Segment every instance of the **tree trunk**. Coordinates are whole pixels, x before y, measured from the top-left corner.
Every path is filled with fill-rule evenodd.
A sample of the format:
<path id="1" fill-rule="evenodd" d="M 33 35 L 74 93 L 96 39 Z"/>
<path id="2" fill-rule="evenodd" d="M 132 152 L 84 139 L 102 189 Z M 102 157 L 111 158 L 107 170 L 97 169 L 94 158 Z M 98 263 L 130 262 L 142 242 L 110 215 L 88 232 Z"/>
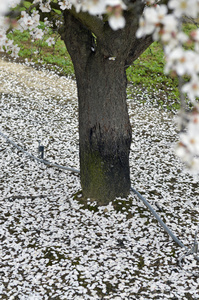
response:
<path id="1" fill-rule="evenodd" d="M 127 27 L 126 31 L 121 31 L 114 32 L 108 26 L 104 25 L 102 33 L 99 38 L 95 42 L 92 32 L 70 13 L 65 12 L 64 16 L 66 25 L 64 34 L 62 37 L 71 56 L 74 65 L 78 91 L 79 113 L 79 133 L 80 155 L 80 173 L 83 196 L 97 202 L 100 205 L 106 205 L 116 197 L 125 197 L 129 194 L 130 185 L 129 155 L 131 140 L 131 128 L 129 120 L 126 99 L 126 87 L 127 83 L 125 74 L 126 64 L 137 58 L 138 53 L 139 43 L 135 38 L 136 27 L 132 33 L 132 26 Z M 132 34 L 132 42 L 138 46 L 133 50 L 128 38 Z M 143 47 L 143 43 L 140 43 L 143 49 L 147 47 Z"/>
<path id="2" fill-rule="evenodd" d="M 90 60 L 87 66 L 85 74 L 81 74 L 76 70 L 78 92 L 79 104 L 79 130 L 80 152 L 80 169 L 81 183 L 84 196 L 96 200 L 101 204 L 106 204 L 111 201 L 117 196 L 125 197 L 129 194 L 130 186 L 129 161 L 129 152 L 131 141 L 131 128 L 129 120 L 126 102 L 126 79 L 124 71 L 124 65 L 119 62 L 110 60 L 101 56 L 94 55 Z"/>

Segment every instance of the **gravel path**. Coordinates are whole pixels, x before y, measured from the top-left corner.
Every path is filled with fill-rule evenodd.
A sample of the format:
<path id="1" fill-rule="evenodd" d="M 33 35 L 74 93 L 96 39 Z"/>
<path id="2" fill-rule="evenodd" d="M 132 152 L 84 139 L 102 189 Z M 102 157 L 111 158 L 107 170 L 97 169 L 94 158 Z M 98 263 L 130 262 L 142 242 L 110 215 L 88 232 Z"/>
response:
<path id="1" fill-rule="evenodd" d="M 177 260 L 185 251 L 176 245 L 157 223 L 140 200 L 131 194 L 128 199 L 117 199 L 108 206 L 98 208 L 88 203 L 86 207 L 73 198 L 80 189 L 79 176 L 65 171 L 48 167 L 31 160 L 0 137 L 0 293 L 1 299 L 72 299 L 128 299 L 199 299 L 199 278 L 193 276 L 184 270 L 198 271 L 198 263 L 190 256 L 185 260 L 183 270 L 177 265 Z M 45 147 L 45 157 L 52 162 L 79 169 L 78 152 L 77 97 L 75 81 L 57 75 L 44 69 L 36 70 L 29 64 L 17 64 L 0 60 L 0 131 L 20 146 L 36 156 L 39 139 Z M 167 224 L 182 242 L 188 247 L 192 245 L 195 232 L 198 226 L 199 198 L 198 176 L 193 176 L 184 171 L 182 165 L 176 158 L 172 150 L 177 138 L 177 133 L 173 115 L 152 106 L 148 100 L 144 106 L 137 100 L 136 102 L 133 90 L 128 100 L 129 110 L 133 131 L 133 140 L 130 159 L 132 184 L 152 205 Z M 143 92 L 139 97 L 148 99 L 148 95 Z"/>

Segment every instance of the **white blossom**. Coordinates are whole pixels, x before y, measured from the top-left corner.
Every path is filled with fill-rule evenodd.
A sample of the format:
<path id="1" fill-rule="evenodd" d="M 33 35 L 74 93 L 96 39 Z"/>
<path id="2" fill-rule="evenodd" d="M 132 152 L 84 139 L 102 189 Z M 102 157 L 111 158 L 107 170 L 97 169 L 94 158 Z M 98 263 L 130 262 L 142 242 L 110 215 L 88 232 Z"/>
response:
<path id="1" fill-rule="evenodd" d="M 4 15 L 8 10 L 9 9 L 9 5 L 7 4 L 10 4 L 6 1 L 0 1 L 0 15 Z"/>
<path id="2" fill-rule="evenodd" d="M 186 127 L 186 131 L 180 134 L 180 141 L 176 149 L 176 152 L 179 157 L 194 171 L 198 171 L 199 165 L 199 105 L 197 104 L 196 103 L 194 110 L 193 108 L 193 112 L 189 115 L 187 129 Z M 199 88 L 198 86 L 194 88 L 197 89 L 197 93 L 194 93 L 193 98 L 197 94 L 198 96 L 199 92 Z M 184 90 L 189 92 L 190 94 L 190 91 L 187 85 L 184 89 Z"/>
<path id="3" fill-rule="evenodd" d="M 155 39 L 158 39 L 155 37 L 156 35 L 156 30 L 160 30 L 159 29 L 158 25 L 164 20 L 165 16 L 167 13 L 167 9 L 166 5 L 161 5 L 156 7 L 148 7 L 144 10 L 144 14 L 142 18 L 140 20 L 140 26 L 137 32 L 137 37 L 139 38 L 145 35 L 151 34 L 154 33 L 154 34 Z"/>
<path id="4" fill-rule="evenodd" d="M 186 15 L 193 18 L 196 18 L 198 13 L 199 5 L 198 0 L 170 0 L 168 5 L 170 6 L 168 7 L 174 10 L 174 14 L 178 17 L 181 17 L 182 15 Z"/>
<path id="5" fill-rule="evenodd" d="M 57 2 L 59 3 L 60 7 L 61 10 L 70 9 L 71 7 L 71 1 L 69 0 L 65 0 Z"/>
<path id="6" fill-rule="evenodd" d="M 125 25 L 125 18 L 122 16 L 114 16 L 114 15 L 109 18 L 109 23 L 111 27 L 113 30 L 117 30 L 123 28 Z"/>
<path id="7" fill-rule="evenodd" d="M 55 43 L 55 42 L 54 38 L 50 37 L 46 40 L 46 42 L 48 45 L 49 46 L 56 44 Z"/>
<path id="8" fill-rule="evenodd" d="M 83 11 L 87 11 L 91 14 L 94 15 L 99 14 L 99 15 L 104 13 L 106 9 L 106 1 L 102 0 L 92 1 L 94 0 L 87 0 L 89 1 L 85 1 L 83 6 L 82 9 Z"/>
<path id="9" fill-rule="evenodd" d="M 183 85 L 182 90 L 183 92 L 188 94 L 189 98 L 193 101 L 194 101 L 196 97 L 199 97 L 199 77 L 197 76 L 193 76 L 189 82 Z"/>
<path id="10" fill-rule="evenodd" d="M 52 1 L 49 0 L 48 1 L 42 2 L 41 2 L 39 7 L 42 12 L 50 12 L 51 10 L 50 2 Z"/>

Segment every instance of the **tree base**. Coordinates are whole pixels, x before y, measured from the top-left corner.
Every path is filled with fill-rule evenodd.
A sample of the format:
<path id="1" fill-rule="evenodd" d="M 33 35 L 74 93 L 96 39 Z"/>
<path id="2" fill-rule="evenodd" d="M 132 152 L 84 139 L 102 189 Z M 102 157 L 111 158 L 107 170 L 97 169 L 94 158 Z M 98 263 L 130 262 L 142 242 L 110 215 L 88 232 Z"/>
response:
<path id="1" fill-rule="evenodd" d="M 83 192 L 83 196 L 85 199 L 90 198 L 91 202 L 96 201 L 98 205 L 106 205 L 117 197 L 121 197 L 125 198 L 129 195 L 130 189 L 129 162 L 128 164 L 128 154 L 123 153 L 119 156 L 120 155 L 108 156 L 102 156 L 98 151 L 92 152 L 84 152 L 84 154 L 81 153 L 81 183 Z"/>

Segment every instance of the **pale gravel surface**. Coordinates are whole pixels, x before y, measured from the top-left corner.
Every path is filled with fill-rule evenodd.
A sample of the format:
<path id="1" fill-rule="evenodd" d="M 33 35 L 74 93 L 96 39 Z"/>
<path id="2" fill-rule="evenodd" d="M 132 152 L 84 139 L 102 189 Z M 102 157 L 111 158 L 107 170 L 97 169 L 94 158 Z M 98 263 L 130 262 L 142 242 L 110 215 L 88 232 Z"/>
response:
<path id="1" fill-rule="evenodd" d="M 178 267 L 177 259 L 185 251 L 176 245 L 160 227 L 142 203 L 133 195 L 126 199 L 117 200 L 121 205 L 121 211 L 116 211 L 111 204 L 96 211 L 85 209 L 72 196 L 81 189 L 78 175 L 44 166 L 26 157 L 0 137 L 0 281 L 0 299 L 72 299 L 141 299 L 199 299 L 199 278 L 189 275 Z M 37 71 L 28 65 L 10 63 L 0 60 L 0 131 L 7 135 L 15 142 L 33 154 L 37 155 L 38 138 L 45 146 L 45 154 L 47 159 L 62 165 L 79 168 L 78 153 L 77 95 L 75 82 L 45 70 Z M 167 224 L 186 246 L 190 247 L 198 224 L 199 200 L 198 176 L 194 176 L 182 171 L 182 165 L 173 154 L 173 144 L 177 138 L 176 126 L 173 121 L 173 115 L 152 106 L 149 98 L 144 105 L 129 98 L 129 110 L 133 131 L 133 140 L 130 159 L 132 184 L 157 210 L 156 203 L 163 210 L 158 212 Z M 193 259 L 184 267 L 197 271 L 198 266 Z M 134 214 L 132 218 L 126 217 L 130 211 Z M 148 96 L 142 92 L 139 98 Z"/>

